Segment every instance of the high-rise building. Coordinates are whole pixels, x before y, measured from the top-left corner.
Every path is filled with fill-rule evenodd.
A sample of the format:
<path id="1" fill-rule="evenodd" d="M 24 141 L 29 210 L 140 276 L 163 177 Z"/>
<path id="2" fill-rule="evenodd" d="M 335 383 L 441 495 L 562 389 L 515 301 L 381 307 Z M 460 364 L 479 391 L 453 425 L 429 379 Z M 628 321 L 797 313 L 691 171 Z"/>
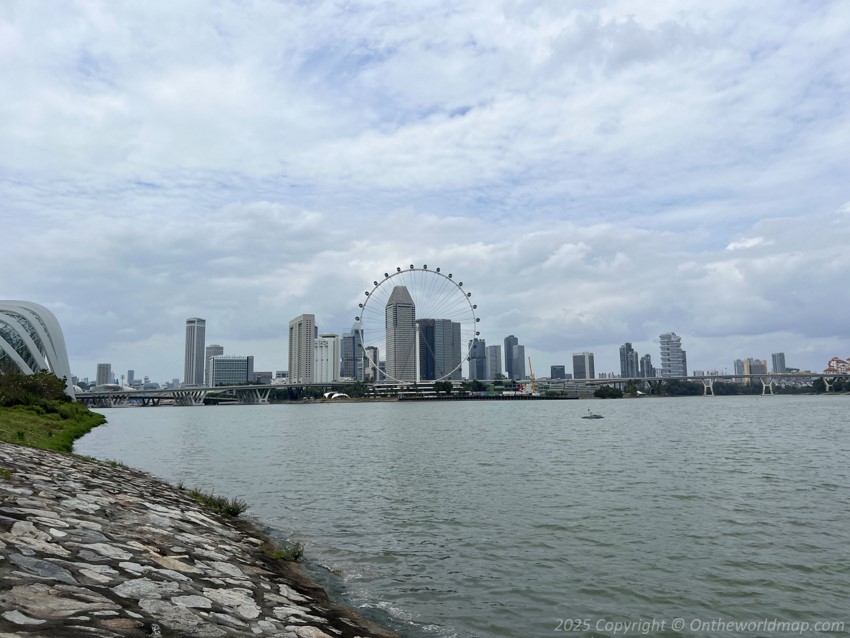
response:
<path id="1" fill-rule="evenodd" d="M 525 362 L 526 362 L 525 349 L 523 345 L 513 345 L 512 362 L 512 371 L 514 375 L 513 379 L 525 379 L 526 375 Z"/>
<path id="2" fill-rule="evenodd" d="M 505 374 L 508 379 L 513 379 L 517 378 L 514 373 L 513 367 L 514 355 L 513 347 L 519 344 L 518 339 L 513 335 L 509 335 L 504 340 L 505 370 Z"/>
<path id="3" fill-rule="evenodd" d="M 654 378 L 656 375 L 656 370 L 652 364 L 651 358 L 651 354 L 646 354 L 640 358 L 640 376 L 646 378 Z"/>
<path id="4" fill-rule="evenodd" d="M 740 376 L 744 374 L 744 362 L 740 359 L 736 359 L 733 363 L 734 375 Z"/>
<path id="5" fill-rule="evenodd" d="M 204 382 L 204 372 L 205 366 L 204 362 L 205 346 L 205 320 L 200 318 L 188 318 L 186 323 L 184 379 L 184 386 L 201 386 Z"/>
<path id="6" fill-rule="evenodd" d="M 594 379 L 595 377 L 594 354 L 590 352 L 583 352 L 579 353 L 573 353 L 572 357 L 573 365 L 573 375 L 574 379 Z"/>
<path id="7" fill-rule="evenodd" d="M 775 373 L 785 373 L 787 370 L 785 360 L 785 354 L 781 352 L 779 353 L 772 353 L 772 371 Z"/>
<path id="8" fill-rule="evenodd" d="M 289 382 L 294 384 L 309 383 L 314 382 L 314 342 L 316 336 L 315 314 L 303 314 L 296 317 L 289 322 L 289 341 L 288 364 Z"/>
<path id="9" fill-rule="evenodd" d="M 495 379 L 497 375 L 502 375 L 502 354 L 500 345 L 492 345 L 486 347 L 486 370 L 485 372 L 487 379 Z"/>
<path id="10" fill-rule="evenodd" d="M 245 384 L 254 382 L 254 356 L 215 355 L 209 358 L 209 378 L 208 382 L 210 386 L 225 386 Z"/>
<path id="11" fill-rule="evenodd" d="M 681 347 L 681 337 L 672 332 L 660 335 L 661 377 L 680 377 L 687 376 L 687 366 L 686 353 Z"/>
<path id="12" fill-rule="evenodd" d="M 631 342 L 627 342 L 619 348 L 620 358 L 620 374 L 621 378 L 635 378 L 639 376 L 639 358 L 638 353 L 634 350 Z"/>
<path id="13" fill-rule="evenodd" d="M 331 383 L 339 380 L 340 362 L 340 340 L 337 334 L 326 333 L 319 336 L 314 343 L 314 364 L 313 368 L 314 378 L 314 382 L 327 383 Z"/>
<path id="14" fill-rule="evenodd" d="M 223 355 L 224 353 L 224 349 L 221 345 L 215 344 L 205 347 L 205 366 L 204 383 L 208 386 L 212 385 L 211 381 L 212 381 L 210 374 L 210 361 L 211 357 Z"/>
<path id="15" fill-rule="evenodd" d="M 129 369 L 127 373 L 127 384 L 128 386 L 132 386 L 134 382 L 135 378 L 134 377 L 134 371 L 133 369 Z"/>
<path id="16" fill-rule="evenodd" d="M 340 347 L 341 363 L 340 376 L 346 378 L 351 378 L 361 381 L 364 379 L 365 362 L 364 351 L 362 341 L 362 332 L 355 324 L 350 332 L 342 336 Z"/>
<path id="17" fill-rule="evenodd" d="M 366 354 L 364 373 L 364 380 L 375 382 L 381 379 L 380 370 L 381 372 L 379 353 L 379 348 L 375 346 L 369 346 L 365 348 L 365 356 Z"/>
<path id="18" fill-rule="evenodd" d="M 415 304 L 406 286 L 394 286 L 386 305 L 385 314 L 386 336 L 386 373 L 391 379 L 407 382 L 416 382 L 416 321 Z"/>
<path id="19" fill-rule="evenodd" d="M 748 358 L 743 361 L 743 375 L 753 375 L 768 374 L 768 365 L 766 360 L 761 360 L 752 358 Z"/>
<path id="20" fill-rule="evenodd" d="M 461 324 L 447 319 L 428 319 L 416 320 L 418 333 L 419 353 L 419 380 L 447 379 L 461 379 L 461 373 Z"/>
<path id="21" fill-rule="evenodd" d="M 469 341 L 469 373 L 468 378 L 471 380 L 483 380 L 487 379 L 486 352 L 486 345 L 485 340 L 477 338 Z"/>
<path id="22" fill-rule="evenodd" d="M 565 379 L 566 375 L 565 366 L 563 365 L 551 365 L 550 368 L 550 379 Z"/>
<path id="23" fill-rule="evenodd" d="M 96 385 L 101 385 L 112 384 L 114 381 L 110 363 L 97 363 Z"/>

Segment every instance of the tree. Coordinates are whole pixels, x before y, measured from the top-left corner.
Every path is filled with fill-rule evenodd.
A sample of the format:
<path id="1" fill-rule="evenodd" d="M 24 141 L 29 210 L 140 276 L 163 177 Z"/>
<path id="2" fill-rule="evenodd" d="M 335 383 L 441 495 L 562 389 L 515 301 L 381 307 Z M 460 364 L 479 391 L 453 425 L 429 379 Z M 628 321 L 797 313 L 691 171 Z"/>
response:
<path id="1" fill-rule="evenodd" d="M 438 394 L 442 392 L 447 395 L 451 394 L 453 389 L 453 385 L 451 381 L 446 380 L 444 381 L 436 381 L 433 386 L 436 393 Z"/>
<path id="2" fill-rule="evenodd" d="M 594 396 L 598 398 L 606 399 L 611 398 L 623 398 L 623 392 L 619 389 L 612 386 L 605 385 L 599 388 L 594 392 Z"/>

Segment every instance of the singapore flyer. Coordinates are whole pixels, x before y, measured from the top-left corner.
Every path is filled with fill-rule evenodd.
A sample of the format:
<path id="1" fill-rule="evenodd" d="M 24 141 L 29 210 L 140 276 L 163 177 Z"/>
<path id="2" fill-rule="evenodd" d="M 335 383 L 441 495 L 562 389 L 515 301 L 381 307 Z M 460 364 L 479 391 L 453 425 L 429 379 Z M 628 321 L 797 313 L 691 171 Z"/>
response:
<path id="1" fill-rule="evenodd" d="M 467 359 L 478 332 L 477 306 L 462 281 L 451 273 L 442 272 L 440 268 L 410 266 L 394 268 L 372 282 L 372 286 L 364 291 L 355 326 L 360 336 L 358 347 L 363 351 L 365 378 L 373 382 L 404 383 L 461 379 L 463 362 Z"/>

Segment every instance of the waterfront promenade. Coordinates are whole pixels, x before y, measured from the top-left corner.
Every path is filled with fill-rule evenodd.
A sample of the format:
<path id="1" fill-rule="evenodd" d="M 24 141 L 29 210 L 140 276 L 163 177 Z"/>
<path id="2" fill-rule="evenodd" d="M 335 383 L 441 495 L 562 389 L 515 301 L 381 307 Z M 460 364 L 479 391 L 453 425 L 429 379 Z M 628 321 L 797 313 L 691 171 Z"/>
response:
<path id="1" fill-rule="evenodd" d="M 0 443 L 0 581 L 0 636 L 184 636 L 215 637 L 238 636 L 283 636 L 287 638 L 387 638 L 394 635 L 331 603 L 323 590 L 311 584 L 297 564 L 269 557 L 269 539 L 253 524 L 212 514 L 193 501 L 182 490 L 137 471 L 64 454 Z"/>

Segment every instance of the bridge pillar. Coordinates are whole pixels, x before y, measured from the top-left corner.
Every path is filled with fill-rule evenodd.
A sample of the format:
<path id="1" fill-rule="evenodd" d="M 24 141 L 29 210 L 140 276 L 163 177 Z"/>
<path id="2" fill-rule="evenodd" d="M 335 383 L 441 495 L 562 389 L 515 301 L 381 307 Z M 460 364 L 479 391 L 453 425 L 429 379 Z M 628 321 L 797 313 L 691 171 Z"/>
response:
<path id="1" fill-rule="evenodd" d="M 716 396 L 713 387 L 715 379 L 711 378 L 704 378 L 700 381 L 702 381 L 704 388 L 704 396 Z"/>
<path id="2" fill-rule="evenodd" d="M 821 378 L 824 381 L 826 392 L 828 392 L 832 390 L 834 382 L 834 378 L 830 380 L 827 376 L 825 376 Z"/>
<path id="3" fill-rule="evenodd" d="M 774 381 L 773 377 L 760 377 L 761 382 L 763 387 L 762 395 L 774 395 Z"/>
<path id="4" fill-rule="evenodd" d="M 173 395 L 176 404 L 183 406 L 194 406 L 203 405 L 207 392 L 206 390 L 181 390 L 179 391 L 175 391 Z"/>
<path id="5" fill-rule="evenodd" d="M 235 393 L 240 403 L 247 404 L 267 404 L 271 389 L 270 387 L 266 389 L 255 389 L 257 388 L 241 390 L 237 389 Z"/>

